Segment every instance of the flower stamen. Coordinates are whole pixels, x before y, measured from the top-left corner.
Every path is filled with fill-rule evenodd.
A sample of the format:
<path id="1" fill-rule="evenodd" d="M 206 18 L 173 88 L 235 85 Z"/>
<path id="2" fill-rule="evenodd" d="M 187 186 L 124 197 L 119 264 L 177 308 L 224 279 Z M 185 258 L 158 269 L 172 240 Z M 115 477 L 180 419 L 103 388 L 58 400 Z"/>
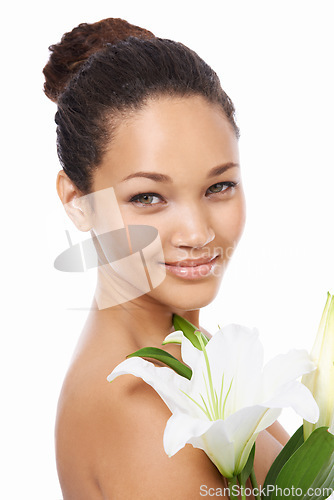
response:
<path id="1" fill-rule="evenodd" d="M 213 387 L 212 376 L 208 357 L 202 337 L 200 330 L 195 330 L 194 332 L 199 341 L 205 360 L 207 370 L 209 386 L 210 390 L 210 396 L 207 389 L 208 396 L 208 400 L 212 411 L 213 420 L 219 420 L 218 401 L 218 397 L 216 392 Z M 207 388 L 206 380 L 205 383 Z M 205 381 L 205 376 L 204 379 Z M 211 399 L 210 397 L 211 394 Z"/>
<path id="2" fill-rule="evenodd" d="M 180 389 L 182 393 L 186 396 L 202 410 L 207 417 L 211 420 L 212 420 L 206 406 L 206 404 L 205 406 L 206 408 L 204 408 L 195 400 L 188 394 L 184 392 L 184 391 Z M 202 397 L 204 403 L 205 405 L 204 399 Z"/>
<path id="3" fill-rule="evenodd" d="M 231 390 L 232 385 L 233 381 L 233 379 L 232 377 L 230 385 L 224 400 L 223 409 L 222 417 L 224 420 L 225 416 L 225 408 L 227 400 L 228 397 Z"/>

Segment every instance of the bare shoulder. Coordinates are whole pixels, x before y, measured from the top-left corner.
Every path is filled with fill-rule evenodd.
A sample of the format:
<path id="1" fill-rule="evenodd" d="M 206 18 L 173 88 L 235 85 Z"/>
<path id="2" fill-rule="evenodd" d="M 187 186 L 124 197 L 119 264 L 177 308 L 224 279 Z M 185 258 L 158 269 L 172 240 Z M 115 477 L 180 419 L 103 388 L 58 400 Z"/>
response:
<path id="1" fill-rule="evenodd" d="M 127 346 L 112 356 L 104 354 L 105 350 L 89 346 L 83 357 L 70 368 L 59 400 L 56 429 L 56 444 L 57 466 L 65 500 L 123 500 L 135 498 L 149 500 L 155 498 L 168 499 L 201 498 L 209 491 L 222 498 L 227 498 L 224 494 L 225 480 L 203 451 L 187 445 L 172 457 L 168 457 L 163 448 L 163 437 L 165 426 L 171 414 L 167 406 L 153 389 L 140 379 L 130 375 L 123 375 L 108 384 L 107 377 L 115 365 L 124 359 L 125 354 L 134 350 Z M 260 433 L 257 443 L 256 467 L 260 484 L 282 445 L 274 436 L 278 428 L 274 423 L 273 436 L 268 430 Z"/>
<path id="2" fill-rule="evenodd" d="M 163 435 L 166 423 L 171 414 L 168 408 L 154 390 L 140 379 L 130 375 L 122 375 L 109 384 L 106 379 L 113 366 L 104 366 L 100 359 L 99 363 L 78 369 L 74 368 L 69 372 L 59 401 L 56 432 L 57 466 L 65 500 L 99 500 L 136 498 L 148 500 L 157 498 L 166 499 L 202 498 L 201 491 L 206 488 L 213 488 L 222 492 L 226 485 L 219 472 L 203 451 L 188 445 L 174 456 L 169 458 L 163 449 Z"/>
<path id="3" fill-rule="evenodd" d="M 163 448 L 163 435 L 167 420 L 171 415 L 169 409 L 153 389 L 141 380 L 130 375 L 124 375 L 114 380 L 109 386 L 109 397 L 100 403 L 102 409 L 96 439 L 96 445 L 99 451 L 95 472 L 98 482 L 105 498 L 121 499 L 134 498 L 149 500 L 154 498 L 168 499 L 201 498 L 201 488 L 220 488 L 223 493 L 225 484 L 220 474 L 203 451 L 188 445 L 172 457 L 168 457 Z"/>

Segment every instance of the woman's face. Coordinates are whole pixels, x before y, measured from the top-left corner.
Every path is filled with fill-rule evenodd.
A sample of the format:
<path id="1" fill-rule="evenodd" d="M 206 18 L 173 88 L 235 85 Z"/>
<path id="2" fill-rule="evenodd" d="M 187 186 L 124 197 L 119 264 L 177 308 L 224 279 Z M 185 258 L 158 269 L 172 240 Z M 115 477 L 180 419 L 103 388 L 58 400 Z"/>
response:
<path id="1" fill-rule="evenodd" d="M 175 310 L 191 310 L 200 308 L 211 302 L 218 291 L 224 270 L 242 233 L 245 219 L 245 204 L 239 165 L 238 145 L 234 130 L 218 105 L 209 104 L 203 97 L 161 97 L 149 101 L 145 107 L 120 124 L 101 164 L 94 174 L 93 192 L 112 187 L 125 225 L 148 225 L 158 229 L 164 255 L 156 257 L 155 266 L 165 273 L 165 277 L 160 284 L 141 298 L 156 301 Z"/>

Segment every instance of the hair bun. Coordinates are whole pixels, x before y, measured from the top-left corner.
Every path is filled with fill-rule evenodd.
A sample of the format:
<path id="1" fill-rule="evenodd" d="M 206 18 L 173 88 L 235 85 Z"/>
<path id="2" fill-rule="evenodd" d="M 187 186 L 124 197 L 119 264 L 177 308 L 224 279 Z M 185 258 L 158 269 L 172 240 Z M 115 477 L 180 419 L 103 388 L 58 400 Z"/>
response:
<path id="1" fill-rule="evenodd" d="M 89 57 L 94 53 L 100 50 L 108 44 L 115 44 L 126 39 L 131 36 L 144 39 L 151 39 L 156 37 L 150 31 L 131 24 L 122 19 L 116 18 L 108 18 L 92 24 L 85 23 L 81 23 L 70 32 L 64 34 L 60 42 L 49 47 L 51 54 L 48 62 L 44 68 L 43 71 L 45 77 L 44 92 L 52 101 L 57 102 L 59 96 L 64 90 L 67 84 Z"/>

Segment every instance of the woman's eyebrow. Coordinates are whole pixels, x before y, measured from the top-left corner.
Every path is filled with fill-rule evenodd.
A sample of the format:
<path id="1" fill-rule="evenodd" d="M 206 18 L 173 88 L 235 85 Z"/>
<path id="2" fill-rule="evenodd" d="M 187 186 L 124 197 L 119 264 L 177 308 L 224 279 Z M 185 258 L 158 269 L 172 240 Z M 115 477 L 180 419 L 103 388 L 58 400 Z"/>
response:
<path id="1" fill-rule="evenodd" d="M 150 179 L 157 182 L 166 182 L 170 183 L 173 182 L 171 177 L 167 175 L 162 174 L 155 172 L 140 171 L 129 175 L 123 179 L 122 180 L 121 182 L 137 177 L 142 177 Z"/>
<path id="2" fill-rule="evenodd" d="M 239 165 L 238 163 L 230 162 L 228 163 L 226 163 L 213 168 L 209 171 L 207 177 L 209 178 L 217 176 L 223 173 L 227 170 L 234 167 L 239 167 Z"/>
<path id="3" fill-rule="evenodd" d="M 147 178 L 152 180 L 158 182 L 172 183 L 173 181 L 171 177 L 167 175 L 156 172 L 140 171 L 129 175 L 123 178 L 121 182 L 126 181 L 133 178 L 140 177 Z M 230 163 L 223 164 L 212 168 L 208 173 L 207 177 L 209 178 L 217 176 L 223 173 L 227 170 L 234 167 L 239 167 L 239 163 L 229 162 Z"/>

